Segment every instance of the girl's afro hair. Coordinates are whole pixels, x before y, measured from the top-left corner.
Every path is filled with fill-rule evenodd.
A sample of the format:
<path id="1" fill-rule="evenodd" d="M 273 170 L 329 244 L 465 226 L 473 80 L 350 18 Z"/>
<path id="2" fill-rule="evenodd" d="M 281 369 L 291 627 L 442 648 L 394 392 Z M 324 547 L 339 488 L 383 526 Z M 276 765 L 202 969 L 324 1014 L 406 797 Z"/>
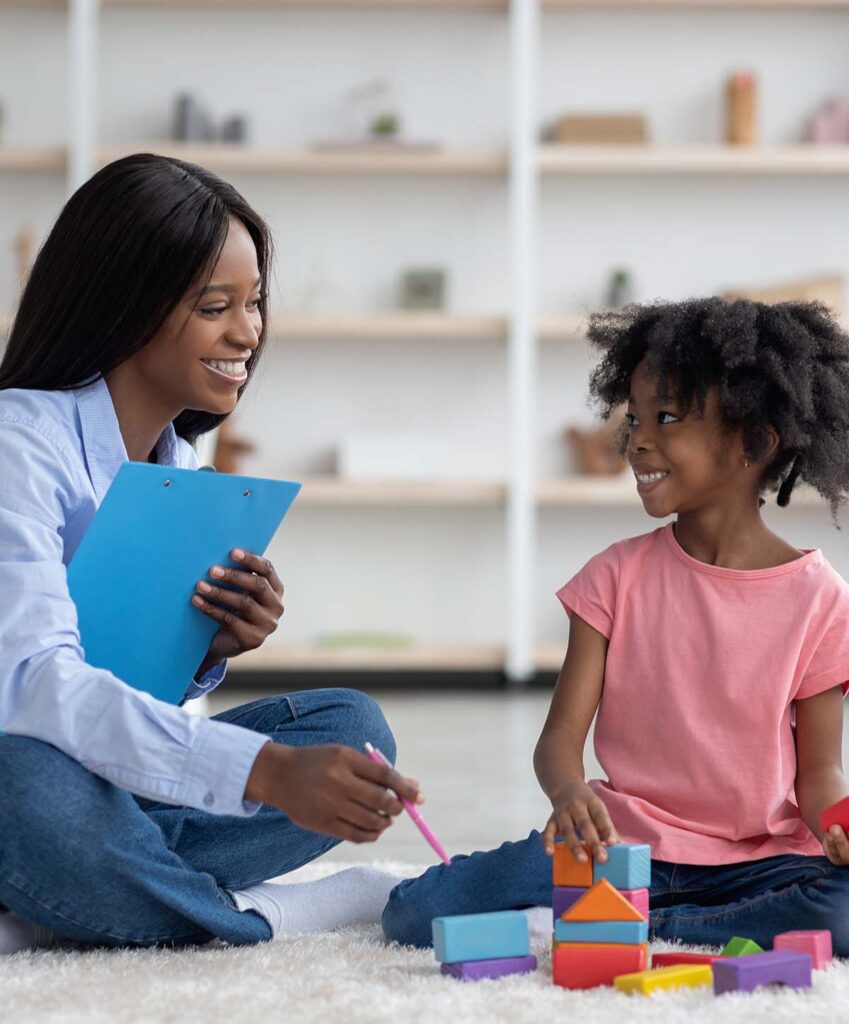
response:
<path id="1" fill-rule="evenodd" d="M 712 297 L 632 306 L 591 316 L 588 334 L 591 345 L 601 352 L 601 361 L 591 375 L 590 392 L 606 420 L 615 408 L 628 400 L 632 373 L 644 359 L 657 380 L 661 398 L 669 399 L 671 390 L 686 409 L 696 405 L 703 414 L 708 389 L 718 388 L 722 417 L 730 429 L 740 429 L 747 457 L 756 462 L 763 456 L 769 441 L 768 427 L 773 427 L 781 439 L 778 451 L 762 473 L 761 491 L 778 490 L 777 504 L 785 507 L 799 478 L 809 484 L 829 503 L 834 518 L 849 494 L 849 337 L 822 303 L 790 302 L 772 305 L 743 299 L 730 301 Z"/>

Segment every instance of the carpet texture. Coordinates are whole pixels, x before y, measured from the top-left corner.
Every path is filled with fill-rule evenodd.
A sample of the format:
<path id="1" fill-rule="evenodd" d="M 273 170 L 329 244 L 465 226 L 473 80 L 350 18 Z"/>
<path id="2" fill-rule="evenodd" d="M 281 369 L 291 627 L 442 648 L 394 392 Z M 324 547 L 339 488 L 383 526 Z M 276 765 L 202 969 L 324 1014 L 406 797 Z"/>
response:
<path id="1" fill-rule="evenodd" d="M 441 976 L 431 952 L 386 946 L 378 926 L 363 926 L 241 949 L 213 946 L 189 950 L 90 951 L 82 952 L 45 951 L 0 958 L 0 1020 L 5 1024 L 39 1022 L 54 1024 L 170 1024 L 176 1022 L 247 1024 L 270 1020 L 328 1024 L 335 1020 L 353 1024 L 425 1022 L 483 1024 L 506 1022 L 537 1024 L 555 1020 L 613 1024 L 660 1022 L 667 1024 L 812 1024 L 849 1018 L 849 962 L 834 963 L 827 971 L 815 972 L 812 991 L 764 990 L 749 996 L 727 995 L 717 998 L 707 989 L 662 993 L 649 998 L 625 996 L 607 988 L 575 993 L 553 987 L 550 975 L 550 940 L 538 939 L 533 944 L 541 966 L 536 974 L 467 984 Z M 289 877 L 302 882 L 342 869 L 340 864 L 315 864 Z M 381 864 L 400 875 L 418 874 L 420 866 Z M 667 944 L 655 944 L 655 950 L 674 948 Z"/>

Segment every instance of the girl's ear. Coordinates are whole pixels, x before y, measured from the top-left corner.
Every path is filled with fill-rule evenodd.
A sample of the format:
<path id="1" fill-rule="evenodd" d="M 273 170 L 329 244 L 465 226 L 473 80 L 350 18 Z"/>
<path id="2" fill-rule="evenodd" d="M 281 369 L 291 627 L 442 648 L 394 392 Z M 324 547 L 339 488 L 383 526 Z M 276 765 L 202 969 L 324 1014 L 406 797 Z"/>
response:
<path id="1" fill-rule="evenodd" d="M 767 445 L 764 452 L 763 461 L 767 463 L 771 462 L 774 457 L 780 448 L 781 440 L 779 435 L 773 426 L 767 426 Z"/>

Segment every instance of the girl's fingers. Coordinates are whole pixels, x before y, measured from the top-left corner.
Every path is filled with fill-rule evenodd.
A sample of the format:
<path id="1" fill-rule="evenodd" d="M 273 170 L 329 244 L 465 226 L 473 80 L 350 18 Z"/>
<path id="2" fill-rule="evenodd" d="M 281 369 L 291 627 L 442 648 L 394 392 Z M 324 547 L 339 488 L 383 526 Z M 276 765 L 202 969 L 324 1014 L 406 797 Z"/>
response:
<path id="1" fill-rule="evenodd" d="M 840 826 L 836 825 L 829 830 L 828 837 L 832 849 L 839 862 L 843 864 L 849 863 L 849 840 L 844 830 Z"/>
<path id="2" fill-rule="evenodd" d="M 556 836 L 557 834 L 557 825 L 553 817 L 550 817 L 542 833 L 542 840 L 545 851 L 549 856 L 553 855 Z"/>
<path id="3" fill-rule="evenodd" d="M 578 862 L 583 863 L 587 862 L 587 855 L 581 842 L 576 833 L 572 818 L 565 814 L 557 815 L 557 822 L 558 830 L 562 836 L 564 843 Z"/>
<path id="4" fill-rule="evenodd" d="M 599 835 L 604 842 L 608 845 L 613 845 L 619 843 L 619 838 L 605 805 L 601 799 L 599 799 L 588 804 L 588 808 L 592 817 Z"/>
<path id="5" fill-rule="evenodd" d="M 237 548 L 231 552 L 231 557 L 259 577 L 267 581 L 270 588 L 278 597 L 283 597 L 284 587 L 273 565 L 269 559 L 251 552 L 247 552 Z"/>
<path id="6" fill-rule="evenodd" d="M 588 809 L 585 806 L 578 814 L 576 820 L 576 824 L 581 833 L 583 840 L 591 850 L 594 859 L 602 863 L 606 862 L 607 858 L 607 853 L 602 843 Z"/>

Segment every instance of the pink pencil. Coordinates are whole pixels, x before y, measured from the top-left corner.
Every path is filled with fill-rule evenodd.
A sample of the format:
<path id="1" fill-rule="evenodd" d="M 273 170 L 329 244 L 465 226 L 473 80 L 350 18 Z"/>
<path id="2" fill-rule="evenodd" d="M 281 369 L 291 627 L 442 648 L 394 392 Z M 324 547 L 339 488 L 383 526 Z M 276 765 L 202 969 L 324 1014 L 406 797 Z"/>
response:
<path id="1" fill-rule="evenodd" d="M 443 862 L 450 867 L 451 861 L 443 847 L 436 837 L 415 805 L 402 797 L 398 796 L 398 798 L 418 829 Z M 375 748 L 372 744 L 367 742 L 365 746 L 365 751 L 370 758 L 377 763 L 392 768 L 391 764 L 379 749 Z"/>

